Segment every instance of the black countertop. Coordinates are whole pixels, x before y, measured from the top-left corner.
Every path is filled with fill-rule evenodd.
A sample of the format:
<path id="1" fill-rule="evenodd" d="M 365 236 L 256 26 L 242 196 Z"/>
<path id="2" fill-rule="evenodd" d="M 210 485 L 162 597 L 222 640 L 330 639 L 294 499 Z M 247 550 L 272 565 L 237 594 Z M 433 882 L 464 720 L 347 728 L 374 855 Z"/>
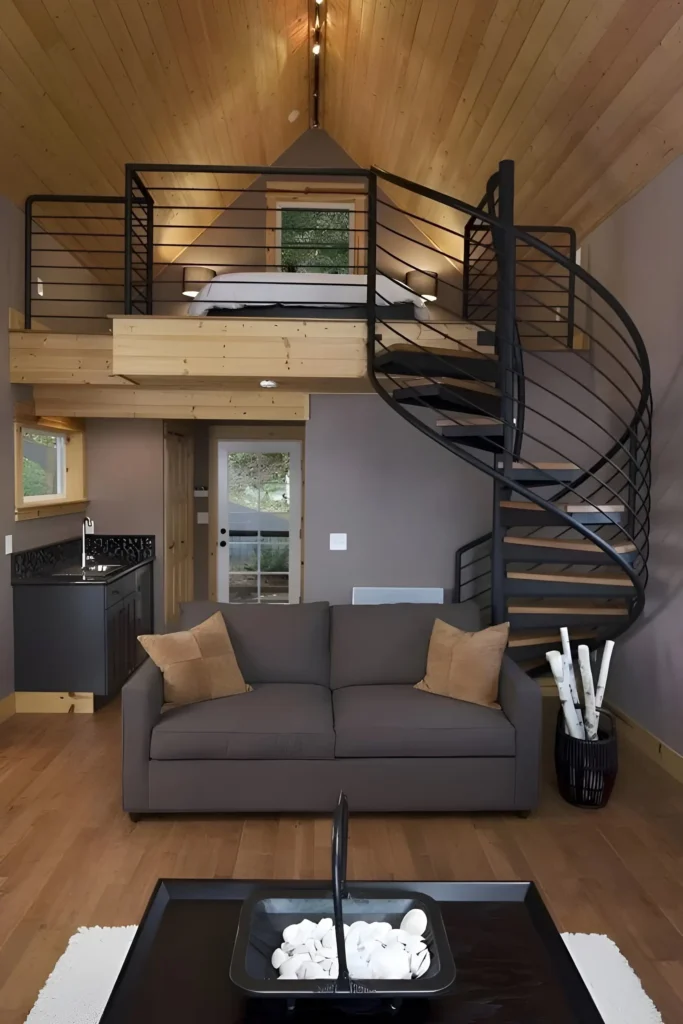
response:
<path id="1" fill-rule="evenodd" d="M 103 586 L 117 581 L 129 573 L 154 561 L 154 555 L 137 561 L 122 565 L 120 569 L 105 576 L 66 576 L 59 573 L 65 569 L 70 568 L 75 564 L 73 560 L 68 561 L 43 570 L 34 574 L 20 578 L 13 578 L 12 586 L 34 585 L 93 586 Z"/>
<path id="2" fill-rule="evenodd" d="M 105 576 L 64 576 L 59 573 L 81 564 L 81 538 L 74 538 L 54 544 L 15 553 L 12 557 L 12 585 L 106 586 L 138 568 L 152 563 L 155 558 L 155 537 L 146 535 L 127 535 L 93 534 L 86 536 L 86 553 L 90 564 L 114 564 L 122 566 L 119 570 Z"/>

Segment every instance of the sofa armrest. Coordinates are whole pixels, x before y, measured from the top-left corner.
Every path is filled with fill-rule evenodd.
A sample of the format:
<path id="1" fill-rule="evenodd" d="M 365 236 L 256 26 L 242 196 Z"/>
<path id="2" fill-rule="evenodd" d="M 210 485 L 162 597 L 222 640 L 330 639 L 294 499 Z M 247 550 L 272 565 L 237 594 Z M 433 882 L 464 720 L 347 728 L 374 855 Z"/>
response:
<path id="1" fill-rule="evenodd" d="M 515 729 L 516 768 L 515 801 L 517 811 L 534 809 L 538 801 L 542 738 L 542 696 L 538 683 L 532 679 L 510 657 L 504 656 L 499 685 L 499 702 L 506 716 Z"/>
<path id="2" fill-rule="evenodd" d="M 149 788 L 148 784 L 151 732 L 159 719 L 163 702 L 163 680 L 161 672 L 149 657 L 136 671 L 122 689 L 122 775 L 123 809 L 130 812 L 143 812 L 149 808 Z"/>

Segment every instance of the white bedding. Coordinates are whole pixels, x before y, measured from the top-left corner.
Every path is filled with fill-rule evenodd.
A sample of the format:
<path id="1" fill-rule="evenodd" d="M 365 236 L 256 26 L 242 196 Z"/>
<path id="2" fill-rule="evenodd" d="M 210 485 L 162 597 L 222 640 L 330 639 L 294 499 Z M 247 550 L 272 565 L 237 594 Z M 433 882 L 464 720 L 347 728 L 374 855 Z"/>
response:
<path id="1" fill-rule="evenodd" d="M 233 273 L 219 275 L 203 288 L 190 306 L 191 315 L 204 316 L 209 308 L 218 306 L 227 309 L 237 309 L 249 306 L 263 307 L 279 303 L 293 304 L 304 306 L 329 308 L 365 304 L 367 297 L 367 279 L 365 275 L 352 274 L 292 273 L 275 271 L 258 273 Z M 421 320 L 427 320 L 426 301 L 405 285 L 378 274 L 376 286 L 377 305 L 412 303 L 415 307 L 415 318 Z"/>

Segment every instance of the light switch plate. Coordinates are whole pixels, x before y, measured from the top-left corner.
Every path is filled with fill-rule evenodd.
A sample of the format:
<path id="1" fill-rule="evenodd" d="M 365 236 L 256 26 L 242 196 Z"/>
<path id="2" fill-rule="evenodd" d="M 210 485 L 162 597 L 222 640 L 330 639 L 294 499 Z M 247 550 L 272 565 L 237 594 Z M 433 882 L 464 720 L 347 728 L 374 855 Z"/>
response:
<path id="1" fill-rule="evenodd" d="M 335 551 L 343 551 L 347 550 L 347 533 L 330 533 L 330 550 Z"/>
<path id="2" fill-rule="evenodd" d="M 197 525 L 209 525 L 209 515 L 208 511 L 198 511 L 197 514 Z"/>
<path id="3" fill-rule="evenodd" d="M 12 554 L 13 550 L 13 538 L 11 534 L 5 536 L 5 554 L 7 555 Z"/>

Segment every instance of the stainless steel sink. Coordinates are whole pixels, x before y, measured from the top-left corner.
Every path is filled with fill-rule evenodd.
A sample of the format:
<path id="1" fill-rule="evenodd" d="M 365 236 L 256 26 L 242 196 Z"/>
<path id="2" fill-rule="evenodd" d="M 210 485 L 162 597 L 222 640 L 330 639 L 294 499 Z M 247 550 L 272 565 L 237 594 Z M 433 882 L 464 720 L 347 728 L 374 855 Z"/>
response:
<path id="1" fill-rule="evenodd" d="M 93 563 L 84 569 L 80 566 L 71 566 L 59 571 L 53 573 L 54 576 L 62 576 L 87 579 L 88 578 L 103 578 L 119 571 L 125 567 L 121 564 L 95 564 Z"/>

